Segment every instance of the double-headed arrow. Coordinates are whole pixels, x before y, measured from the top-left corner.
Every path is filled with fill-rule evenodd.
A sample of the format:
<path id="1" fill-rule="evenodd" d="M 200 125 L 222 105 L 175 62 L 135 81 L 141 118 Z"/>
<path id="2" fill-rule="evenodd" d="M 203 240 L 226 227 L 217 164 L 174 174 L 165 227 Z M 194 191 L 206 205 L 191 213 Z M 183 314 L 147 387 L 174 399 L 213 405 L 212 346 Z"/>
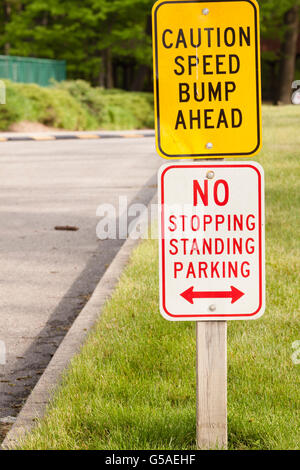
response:
<path id="1" fill-rule="evenodd" d="M 190 303 L 192 304 L 194 303 L 194 299 L 199 298 L 231 298 L 231 304 L 232 304 L 239 300 L 245 294 L 236 288 L 232 286 L 230 291 L 200 292 L 196 292 L 195 293 L 194 288 L 193 286 L 188 289 L 182 293 L 180 295 L 186 300 Z"/>

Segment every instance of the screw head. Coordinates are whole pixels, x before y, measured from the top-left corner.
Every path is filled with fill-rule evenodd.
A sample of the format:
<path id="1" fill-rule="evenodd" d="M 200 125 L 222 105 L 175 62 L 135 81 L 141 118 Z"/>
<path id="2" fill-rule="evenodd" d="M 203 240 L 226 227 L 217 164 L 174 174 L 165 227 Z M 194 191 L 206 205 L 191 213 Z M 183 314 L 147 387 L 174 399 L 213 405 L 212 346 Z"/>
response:
<path id="1" fill-rule="evenodd" d="M 208 15 L 209 13 L 209 9 L 208 8 L 204 8 L 202 11 L 203 16 L 204 15 Z"/>
<path id="2" fill-rule="evenodd" d="M 210 142 L 206 144 L 206 149 L 207 149 L 209 150 L 213 148 L 213 144 Z"/>
<path id="3" fill-rule="evenodd" d="M 210 170 L 212 171 L 208 171 L 206 175 L 207 179 L 213 179 L 215 175 L 214 171 Z"/>
<path id="4" fill-rule="evenodd" d="M 212 312 L 216 311 L 216 305 L 213 304 L 209 306 L 209 310 Z"/>

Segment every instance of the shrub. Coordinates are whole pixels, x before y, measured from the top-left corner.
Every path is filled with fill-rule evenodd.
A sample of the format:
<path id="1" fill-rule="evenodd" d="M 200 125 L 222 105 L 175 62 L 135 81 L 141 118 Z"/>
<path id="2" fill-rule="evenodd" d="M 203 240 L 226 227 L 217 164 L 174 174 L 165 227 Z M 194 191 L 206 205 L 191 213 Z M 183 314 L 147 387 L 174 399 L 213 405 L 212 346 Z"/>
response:
<path id="1" fill-rule="evenodd" d="M 151 128 L 154 126 L 153 105 L 153 95 L 149 93 L 128 92 L 116 89 L 110 90 L 106 90 L 102 88 L 93 88 L 86 82 L 82 80 L 60 82 L 56 84 L 56 88 L 66 90 L 87 109 L 89 113 L 97 122 L 99 127 L 106 129 L 134 129 Z"/>
<path id="2" fill-rule="evenodd" d="M 86 108 L 65 90 L 53 88 L 44 88 L 34 84 L 22 84 L 6 81 L 6 105 L 2 105 L 0 109 L 0 130 L 7 130 L 11 124 L 24 120 L 41 123 L 51 127 L 62 128 L 73 130 L 78 130 L 91 129 L 97 124 L 89 114 Z"/>

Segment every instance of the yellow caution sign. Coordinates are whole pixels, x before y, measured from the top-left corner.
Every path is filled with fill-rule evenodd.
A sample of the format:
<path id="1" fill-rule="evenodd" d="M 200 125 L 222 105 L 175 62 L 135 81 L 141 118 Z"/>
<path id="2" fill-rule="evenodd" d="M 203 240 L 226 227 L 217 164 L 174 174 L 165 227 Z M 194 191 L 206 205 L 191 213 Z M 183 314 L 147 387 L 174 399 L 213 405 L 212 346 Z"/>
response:
<path id="1" fill-rule="evenodd" d="M 152 10 L 156 130 L 156 142 L 157 150 L 162 157 L 169 159 L 195 158 L 248 157 L 259 152 L 261 145 L 261 97 L 260 64 L 259 9 L 256 0 L 168 1 L 158 0 Z"/>

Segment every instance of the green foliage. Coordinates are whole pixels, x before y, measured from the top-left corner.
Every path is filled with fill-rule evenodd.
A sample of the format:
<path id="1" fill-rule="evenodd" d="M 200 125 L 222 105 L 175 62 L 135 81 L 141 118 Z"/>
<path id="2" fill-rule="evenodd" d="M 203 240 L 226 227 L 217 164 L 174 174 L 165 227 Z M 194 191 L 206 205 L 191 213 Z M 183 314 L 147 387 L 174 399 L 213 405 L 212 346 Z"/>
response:
<path id="1" fill-rule="evenodd" d="M 259 0 L 258 2 L 260 7 L 261 17 L 261 29 L 263 37 L 269 37 L 274 38 L 281 39 L 284 33 L 283 22 L 283 17 L 286 12 L 291 8 L 296 5 L 300 5 L 300 0 Z"/>
<path id="2" fill-rule="evenodd" d="M 154 126 L 153 107 L 153 95 L 149 93 L 143 93 L 127 92 L 119 90 L 107 90 L 91 87 L 88 83 L 81 80 L 58 83 L 49 88 L 44 88 L 34 84 L 17 84 L 9 81 L 5 81 L 7 89 L 7 104 L 0 107 L 0 130 L 7 130 L 11 124 L 24 120 L 41 123 L 47 126 L 72 130 L 109 129 L 140 129 Z"/>
<path id="3" fill-rule="evenodd" d="M 93 88 L 87 82 L 80 80 L 68 81 L 56 84 L 57 88 L 66 90 L 79 102 L 88 110 L 89 114 L 93 116 L 95 120 L 99 122 L 102 127 L 107 128 L 115 129 L 119 128 L 123 129 L 128 128 L 151 128 L 154 126 L 153 103 L 153 95 L 150 93 L 127 92 L 120 90 L 105 90 L 102 88 Z"/>
<path id="4" fill-rule="evenodd" d="M 6 81 L 7 96 L 6 98 L 7 104 L 0 107 L 0 130 L 7 130 L 12 123 L 24 120 L 41 123 L 48 126 L 73 130 L 83 130 L 92 126 L 92 120 L 88 113 L 67 91 L 54 88 L 43 88 L 33 84 L 17 84 Z"/>
<path id="5" fill-rule="evenodd" d="M 98 122 L 101 127 L 113 129 L 140 128 L 150 128 L 154 127 L 153 101 L 153 95 L 149 93 L 128 92 L 120 90 L 106 90 L 102 88 L 93 88 L 87 82 L 80 80 L 68 81 L 56 84 L 56 88 L 66 90 L 79 102 L 86 108 L 91 116 Z"/>
<path id="6" fill-rule="evenodd" d="M 118 87 L 128 89 L 151 89 L 152 52 L 150 15 L 154 0 L 73 0 L 6 0 L 3 4 L 0 19 L 0 53 L 27 56 L 66 60 L 68 77 L 85 79 L 96 85 L 111 87 L 114 79 Z M 299 0 L 258 0 L 261 12 L 261 29 L 263 38 L 275 39 L 275 47 L 279 48 L 285 32 L 283 16 L 293 5 L 299 4 Z M 148 74 L 136 81 L 139 71 L 146 65 Z"/>

